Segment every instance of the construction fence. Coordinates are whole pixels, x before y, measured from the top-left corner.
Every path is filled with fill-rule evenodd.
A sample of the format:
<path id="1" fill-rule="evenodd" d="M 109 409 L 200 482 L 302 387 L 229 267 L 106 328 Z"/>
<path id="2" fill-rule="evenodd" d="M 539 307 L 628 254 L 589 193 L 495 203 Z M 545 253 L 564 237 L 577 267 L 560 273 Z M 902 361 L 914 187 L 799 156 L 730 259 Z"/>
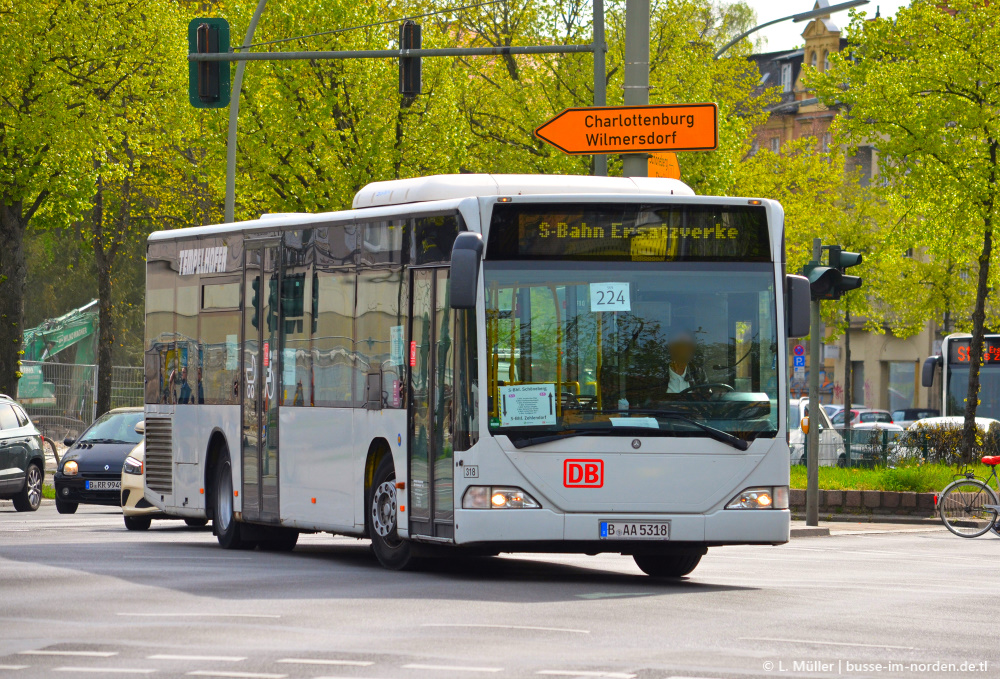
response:
<path id="1" fill-rule="evenodd" d="M 97 366 L 46 362 L 23 361 L 21 369 L 22 376 L 18 386 L 17 398 L 42 434 L 51 439 L 60 442 L 67 437 L 77 438 L 96 418 Z M 144 376 L 142 367 L 113 366 L 112 371 L 111 407 L 143 406 Z"/>

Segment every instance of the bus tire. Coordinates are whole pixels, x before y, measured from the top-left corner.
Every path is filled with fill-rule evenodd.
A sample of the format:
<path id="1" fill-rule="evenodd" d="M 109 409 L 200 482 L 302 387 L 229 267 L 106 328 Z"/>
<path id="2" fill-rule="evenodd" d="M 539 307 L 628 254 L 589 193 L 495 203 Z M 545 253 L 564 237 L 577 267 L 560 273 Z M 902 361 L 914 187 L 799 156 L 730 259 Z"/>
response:
<path id="1" fill-rule="evenodd" d="M 633 555 L 634 562 L 643 572 L 652 577 L 665 578 L 678 578 L 690 574 L 699 564 L 702 555 L 697 553 L 681 553 L 664 555 L 639 554 Z"/>
<path id="2" fill-rule="evenodd" d="M 396 476 L 391 455 L 384 455 L 374 473 L 371 487 L 366 496 L 366 521 L 372 545 L 372 549 L 378 561 L 383 567 L 393 570 L 404 570 L 414 567 L 415 561 L 411 544 L 398 536 L 397 527 L 397 507 L 395 482 Z"/>
<path id="3" fill-rule="evenodd" d="M 231 460 L 228 449 L 224 448 L 220 452 L 219 462 L 216 468 L 215 489 L 214 495 L 215 505 L 213 528 L 221 547 L 225 549 L 253 549 L 257 543 L 243 538 L 241 524 L 235 520 L 233 505 L 233 493 Z"/>

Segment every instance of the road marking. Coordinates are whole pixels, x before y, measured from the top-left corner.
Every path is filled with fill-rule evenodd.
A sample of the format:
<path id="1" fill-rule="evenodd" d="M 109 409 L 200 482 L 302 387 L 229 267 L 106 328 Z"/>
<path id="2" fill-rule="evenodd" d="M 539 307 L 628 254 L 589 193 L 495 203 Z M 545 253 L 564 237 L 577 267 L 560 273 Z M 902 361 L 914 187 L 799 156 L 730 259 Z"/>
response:
<path id="1" fill-rule="evenodd" d="M 110 674 L 150 674 L 156 672 L 156 669 L 134 668 L 118 668 L 96 667 L 58 667 L 53 671 L 62 672 L 91 673 Z"/>
<path id="2" fill-rule="evenodd" d="M 590 630 L 579 629 L 536 626 L 503 625 L 499 624 L 475 624 L 441 623 L 429 623 L 427 624 L 422 624 L 421 627 L 436 628 L 485 628 L 515 630 L 540 631 L 561 632 L 583 634 L 589 634 Z"/>
<path id="3" fill-rule="evenodd" d="M 0 670 L 8 671 L 25 669 L 29 667 L 28 665 L 0 665 Z"/>
<path id="4" fill-rule="evenodd" d="M 458 666 L 423 664 L 413 664 L 402 665 L 402 668 L 407 669 L 433 670 L 440 671 L 475 672 L 493 673 L 502 672 L 504 668 L 492 667 Z"/>
<path id="5" fill-rule="evenodd" d="M 247 672 L 209 671 L 195 670 L 187 673 L 186 676 L 193 676 L 212 677 L 230 679 L 284 679 L 289 675 L 285 674 L 253 673 Z"/>
<path id="6" fill-rule="evenodd" d="M 246 657 L 230 656 L 187 655 L 158 654 L 147 656 L 147 659 L 158 660 L 179 660 L 202 661 L 213 661 L 234 662 L 246 660 Z"/>
<path id="7" fill-rule="evenodd" d="M 629 597 L 652 596 L 652 593 L 623 593 L 601 592 L 593 592 L 595 593 L 581 594 L 574 595 L 580 598 L 589 599 L 599 599 L 612 598 Z"/>
<path id="8" fill-rule="evenodd" d="M 103 658 L 108 658 L 118 655 L 118 652 L 102 651 L 71 651 L 49 650 L 29 650 L 20 652 L 19 655 L 52 656 L 94 657 Z"/>
<path id="9" fill-rule="evenodd" d="M 230 618 L 246 618 L 269 619 L 279 619 L 282 615 L 270 614 L 238 614 L 216 613 L 117 613 L 118 616 L 129 617 L 149 617 L 153 618 L 162 617 L 196 617 L 217 618 L 221 617 Z"/>
<path id="10" fill-rule="evenodd" d="M 839 642 L 821 641 L 797 639 L 777 638 L 754 638 L 744 637 L 739 640 L 760 641 L 766 641 L 792 643 L 814 645 L 823 645 L 887 649 L 910 650 L 915 650 L 915 647 L 878 644 L 867 644 L 861 643 Z"/>
<path id="11" fill-rule="evenodd" d="M 598 677 L 610 679 L 632 679 L 636 676 L 635 674 L 616 672 L 592 671 L 549 670 L 542 670 L 535 673 L 540 675 L 557 676 L 590 677 Z"/>
<path id="12" fill-rule="evenodd" d="M 276 660 L 277 663 L 295 664 L 316 665 L 351 666 L 362 667 L 366 667 L 375 664 L 371 661 L 361 661 L 333 659 L 307 659 L 288 658 Z"/>

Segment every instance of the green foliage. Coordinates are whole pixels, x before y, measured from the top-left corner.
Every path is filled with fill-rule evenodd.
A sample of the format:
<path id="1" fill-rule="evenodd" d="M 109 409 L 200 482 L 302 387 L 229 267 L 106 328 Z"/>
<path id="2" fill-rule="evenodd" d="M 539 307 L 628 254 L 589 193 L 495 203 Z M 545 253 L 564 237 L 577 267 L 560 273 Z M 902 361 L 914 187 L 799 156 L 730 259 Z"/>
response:
<path id="1" fill-rule="evenodd" d="M 819 488 L 827 490 L 865 490 L 907 492 L 936 492 L 941 490 L 955 478 L 957 468 L 943 464 L 923 464 L 912 466 L 868 469 L 864 468 L 819 467 Z M 806 466 L 796 465 L 791 467 L 791 488 L 806 489 Z M 972 469 L 978 477 L 985 478 L 990 473 L 988 468 L 977 464 Z"/>

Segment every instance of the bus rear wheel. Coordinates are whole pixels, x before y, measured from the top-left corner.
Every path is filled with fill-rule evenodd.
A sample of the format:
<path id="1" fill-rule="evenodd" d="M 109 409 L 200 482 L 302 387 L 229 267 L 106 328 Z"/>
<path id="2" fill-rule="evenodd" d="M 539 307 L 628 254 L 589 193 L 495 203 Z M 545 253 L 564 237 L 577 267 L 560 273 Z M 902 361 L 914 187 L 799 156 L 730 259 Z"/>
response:
<path id="1" fill-rule="evenodd" d="M 216 469 L 215 490 L 214 496 L 215 506 L 213 528 L 221 547 L 225 549 L 252 549 L 256 547 L 256 543 L 243 537 L 241 524 L 235 520 L 233 505 L 234 492 L 233 490 L 231 461 L 228 449 L 223 449 L 220 454 L 219 464 Z"/>
<path id="2" fill-rule="evenodd" d="M 395 482 L 396 476 L 391 455 L 385 455 L 376 469 L 366 503 L 367 509 L 366 521 L 372 544 L 372 549 L 379 562 L 383 567 L 393 570 L 404 570 L 414 567 L 415 563 L 411 545 L 398 536 L 397 525 L 397 498 Z"/>
<path id="3" fill-rule="evenodd" d="M 633 555 L 634 562 L 643 572 L 652 577 L 678 578 L 690 574 L 700 562 L 702 555 L 697 553 L 682 553 L 678 554 L 658 555 L 639 554 Z"/>

